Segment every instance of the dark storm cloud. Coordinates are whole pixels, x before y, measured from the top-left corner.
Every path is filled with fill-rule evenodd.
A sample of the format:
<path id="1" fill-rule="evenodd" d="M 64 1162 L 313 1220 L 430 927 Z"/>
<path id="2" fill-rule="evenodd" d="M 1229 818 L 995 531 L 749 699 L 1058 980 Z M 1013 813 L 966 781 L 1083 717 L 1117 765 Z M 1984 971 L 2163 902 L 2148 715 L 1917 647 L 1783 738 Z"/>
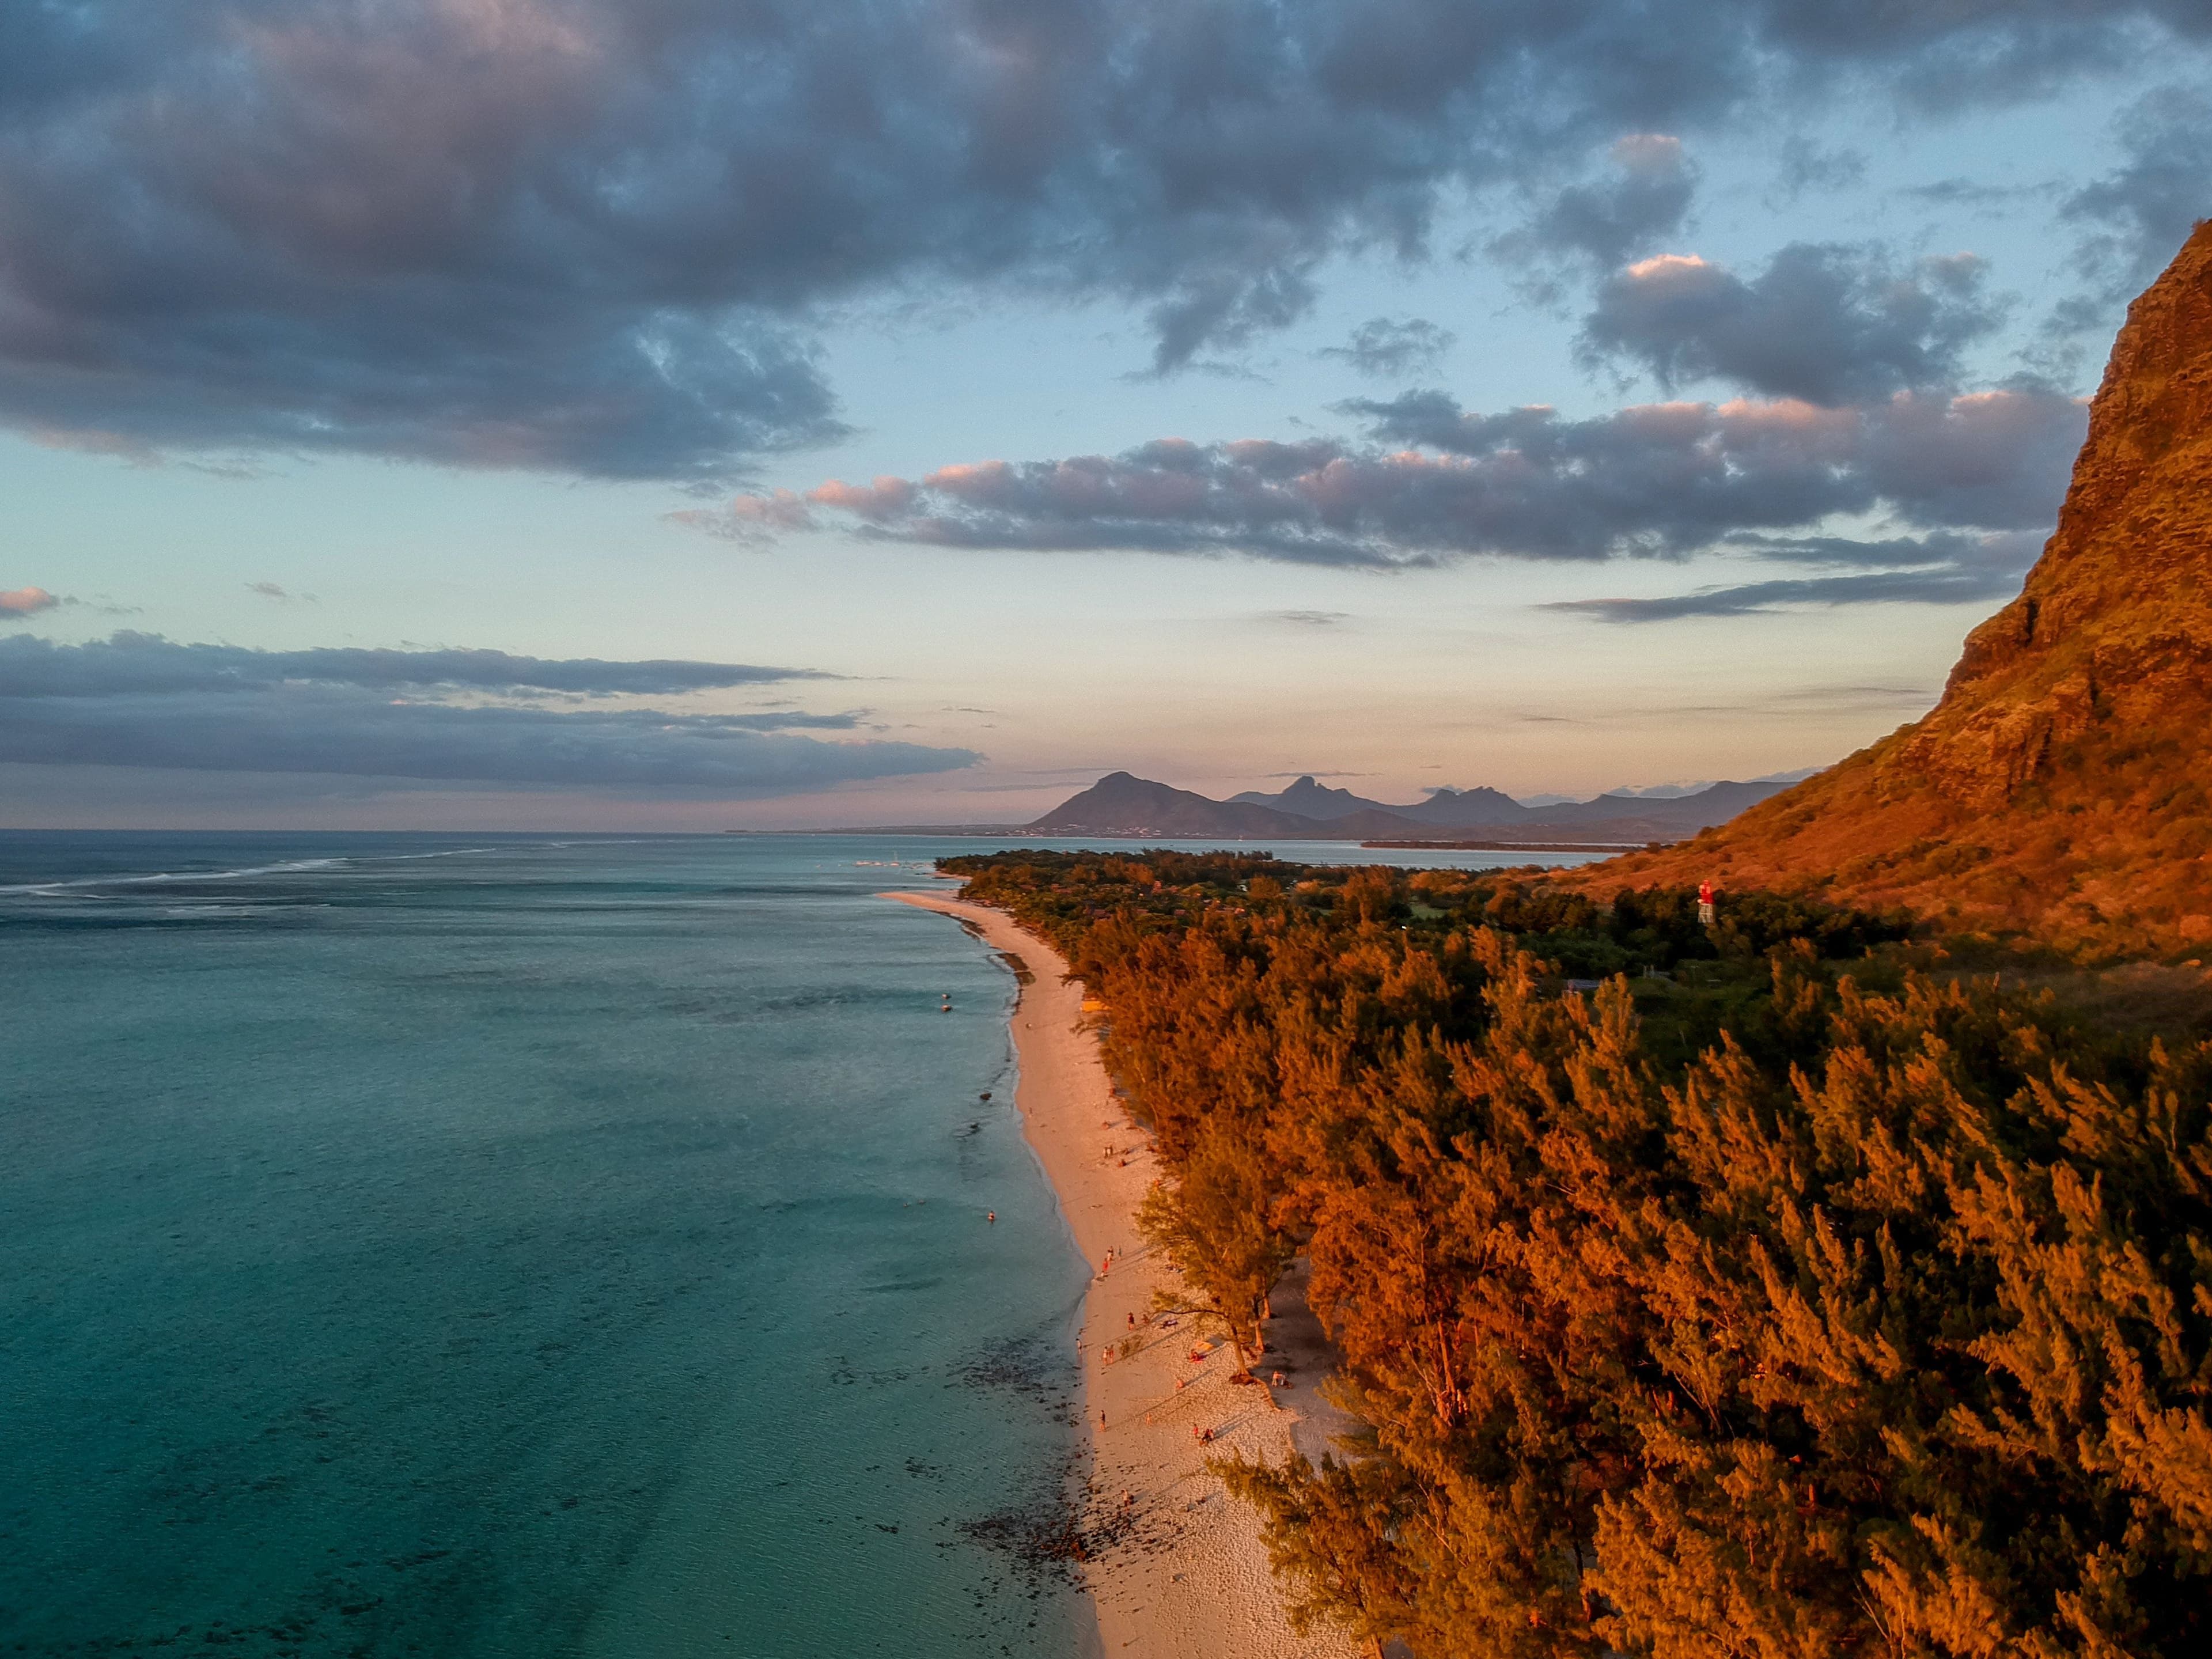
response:
<path id="1" fill-rule="evenodd" d="M 958 769 L 978 758 L 970 751 L 887 742 L 831 742 L 798 734 L 804 730 L 851 731 L 860 723 L 853 714 L 683 714 L 650 708 L 562 710 L 417 701 L 392 695 L 399 689 L 672 692 L 793 677 L 790 672 L 683 663 L 548 662 L 495 652 L 251 651 L 173 643 L 129 633 L 106 641 L 70 647 L 26 635 L 0 641 L 0 763 L 341 775 L 562 786 L 613 790 L 676 788 L 738 796 L 797 793 L 847 781 Z"/>
<path id="2" fill-rule="evenodd" d="M 1413 318 L 1395 319 L 1377 316 L 1355 328 L 1343 347 L 1322 348 L 1320 356 L 1345 361 L 1358 374 L 1376 379 L 1397 379 L 1432 369 L 1456 342 L 1456 334 L 1427 319 Z"/>
<path id="3" fill-rule="evenodd" d="M 1971 254 L 1926 259 L 1898 270 L 1878 248 L 1798 243 L 1784 247 L 1750 281 L 1695 256 L 1666 255 L 1628 266 L 1605 283 L 1581 335 L 1580 349 L 1589 362 L 1626 362 L 1648 371 L 1666 389 L 1717 378 L 1765 394 L 1834 405 L 1904 390 L 1957 384 L 1962 348 L 1996 329 L 2002 313 L 1984 294 L 1984 264 Z"/>
<path id="4" fill-rule="evenodd" d="M 1953 110 L 1972 98 L 2015 98 L 2156 48 L 2160 27 L 2202 36 L 2205 9 L 2182 0 L 1969 0 L 1940 8 L 1775 0 L 1468 6 L 1464 0 L 1194 0 L 1169 7 L 1093 0 L 237 0 L 191 6 L 91 0 L 0 7 L 0 420 L 48 441 L 130 453 L 360 452 L 456 465 L 696 482 L 731 477 L 749 457 L 842 430 L 808 333 L 821 305 L 931 284 L 975 283 L 1122 302 L 1150 314 L 1158 371 L 1302 315 L 1328 257 L 1361 245 L 1420 255 L 1439 204 L 1643 132 L 1760 119 L 1816 81 Z M 1664 202 L 1559 200 L 1550 234 L 1609 247 L 1665 206 Z"/>
<path id="5" fill-rule="evenodd" d="M 391 649 L 333 647 L 281 651 L 171 641 L 159 635 L 125 630 L 103 640 L 68 647 L 29 635 L 0 641 L 0 697 L 87 696 L 184 692 L 223 693 L 270 689 L 294 683 L 343 686 L 377 691 L 462 690 L 495 693 L 549 692 L 592 696 L 674 695 L 710 689 L 836 678 L 814 671 L 678 660 L 542 659 L 484 649 Z"/>
<path id="6" fill-rule="evenodd" d="M 1121 454 L 1029 462 L 988 461 L 944 467 L 918 480 L 883 477 L 863 487 L 833 480 L 808 493 L 740 496 L 720 515 L 740 534 L 816 527 L 830 514 L 869 538 L 939 547 L 1041 550 L 1125 550 L 1389 569 L 1486 555 L 1553 561 L 1677 556 L 1743 534 L 1813 526 L 1831 514 L 1885 512 L 1911 526 L 2038 529 L 2053 520 L 2087 417 L 2080 402 L 2035 386 L 1957 395 L 1903 393 L 1866 406 L 1832 409 L 1801 401 L 1662 404 L 1571 422 L 1542 407 L 1472 415 L 1440 392 L 1339 406 L 1370 421 L 1375 442 L 1159 440 Z"/>

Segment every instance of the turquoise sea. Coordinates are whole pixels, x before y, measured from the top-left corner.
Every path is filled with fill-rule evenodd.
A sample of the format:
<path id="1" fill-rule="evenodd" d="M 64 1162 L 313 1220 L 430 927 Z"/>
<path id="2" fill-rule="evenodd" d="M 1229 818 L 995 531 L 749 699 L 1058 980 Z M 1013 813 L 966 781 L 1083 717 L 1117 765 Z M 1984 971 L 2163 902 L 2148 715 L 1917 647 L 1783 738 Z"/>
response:
<path id="1" fill-rule="evenodd" d="M 578 837 L 0 832 L 0 1654 L 322 1656 L 1073 1656 L 1095 1643 L 1085 1605 L 1021 1547 L 1050 1522 L 1074 1445 L 1073 1328 L 1085 1275 L 1013 1115 L 1006 969 L 952 923 L 872 896 L 926 883 L 933 858 L 989 843 L 860 836 Z M 1298 857 L 1365 860 L 1358 848 L 1299 848 Z"/>

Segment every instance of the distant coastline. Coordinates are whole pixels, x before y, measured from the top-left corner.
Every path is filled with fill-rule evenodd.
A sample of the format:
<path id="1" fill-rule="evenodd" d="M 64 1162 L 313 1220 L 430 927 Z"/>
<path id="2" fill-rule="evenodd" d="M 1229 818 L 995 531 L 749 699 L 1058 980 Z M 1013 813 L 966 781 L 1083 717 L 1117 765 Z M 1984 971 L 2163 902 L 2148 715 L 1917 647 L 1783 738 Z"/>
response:
<path id="1" fill-rule="evenodd" d="M 1603 794 L 1588 800 L 1526 805 L 1495 789 L 1442 790 L 1417 803 L 1393 805 L 1322 787 L 1310 775 L 1272 795 L 1249 791 L 1224 801 L 1118 771 L 1108 775 L 1044 815 L 1024 823 L 892 824 L 793 830 L 725 830 L 729 834 L 851 834 L 927 836 L 954 838 L 1028 836 L 1063 839 L 1106 836 L 1121 840 L 1193 840 L 1261 846 L 1283 842 L 1330 842 L 1387 848 L 1555 852 L 1648 850 L 1668 846 L 1727 820 L 1786 786 L 1773 780 L 1717 782 L 1674 795 Z"/>

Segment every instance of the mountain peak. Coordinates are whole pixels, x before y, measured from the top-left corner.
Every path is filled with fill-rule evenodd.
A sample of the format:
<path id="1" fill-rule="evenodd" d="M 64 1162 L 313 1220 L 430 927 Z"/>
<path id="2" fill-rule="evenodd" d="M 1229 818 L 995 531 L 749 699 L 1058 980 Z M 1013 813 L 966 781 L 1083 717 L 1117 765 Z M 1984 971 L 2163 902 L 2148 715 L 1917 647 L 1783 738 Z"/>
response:
<path id="1" fill-rule="evenodd" d="M 1272 808 L 1302 817 L 1325 821 L 1348 817 L 1365 811 L 1394 811 L 1398 810 L 1344 789 L 1321 785 L 1313 775 L 1301 775 L 1282 791 L 1273 793 L 1257 791 L 1245 791 L 1230 798 L 1235 802 Z"/>
<path id="2" fill-rule="evenodd" d="M 1721 821 L 1779 786 L 1726 783 L 1685 798 L 1647 801 L 1617 796 L 1533 811 L 1494 789 L 1441 790 L 1417 805 L 1392 806 L 1320 784 L 1308 774 L 1276 794 L 1247 792 L 1225 801 L 1115 771 L 1024 828 L 1039 834 L 1280 840 L 1432 838 L 1441 834 L 1498 835 L 1534 830 L 1547 838 L 1618 844 L 1678 837 Z"/>

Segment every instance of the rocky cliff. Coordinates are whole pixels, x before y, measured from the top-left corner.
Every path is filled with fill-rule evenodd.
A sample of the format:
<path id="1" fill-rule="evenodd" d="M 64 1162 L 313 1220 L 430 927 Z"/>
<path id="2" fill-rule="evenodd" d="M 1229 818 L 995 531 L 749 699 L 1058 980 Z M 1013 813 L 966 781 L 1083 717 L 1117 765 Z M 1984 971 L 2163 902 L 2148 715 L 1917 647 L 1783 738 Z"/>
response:
<path id="1" fill-rule="evenodd" d="M 1939 705 L 1924 719 L 1676 849 L 1612 861 L 1580 876 L 1598 888 L 1714 878 L 1724 885 L 1812 890 L 1851 903 L 1902 903 L 1948 925 L 2034 939 L 2086 958 L 2212 956 L 2212 221 L 2199 226 L 2165 274 L 2133 304 L 2116 343 L 2056 531 L 2018 599 L 1971 634 Z"/>

